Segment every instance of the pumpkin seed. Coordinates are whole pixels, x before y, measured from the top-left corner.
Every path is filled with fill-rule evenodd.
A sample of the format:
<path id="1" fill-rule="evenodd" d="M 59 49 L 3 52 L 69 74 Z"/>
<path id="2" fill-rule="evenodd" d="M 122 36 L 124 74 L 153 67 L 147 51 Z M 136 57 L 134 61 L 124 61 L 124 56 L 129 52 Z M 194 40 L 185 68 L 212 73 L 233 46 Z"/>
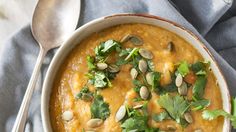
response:
<path id="1" fill-rule="evenodd" d="M 91 128 L 94 128 L 100 126 L 103 122 L 103 120 L 98 118 L 93 118 L 95 119 L 91 119 L 87 122 L 87 126 Z"/>
<path id="2" fill-rule="evenodd" d="M 170 52 L 174 51 L 174 43 L 171 41 L 170 41 L 167 46 L 167 50 Z"/>
<path id="3" fill-rule="evenodd" d="M 139 109 L 143 107 L 143 105 L 137 105 L 132 108 L 134 109 Z"/>
<path id="4" fill-rule="evenodd" d="M 138 46 L 143 44 L 143 40 L 138 36 L 134 35 L 130 35 L 130 41 L 136 46 Z"/>
<path id="5" fill-rule="evenodd" d="M 147 70 L 147 62 L 143 59 L 142 58 L 139 62 L 138 66 L 140 71 L 143 73 L 145 73 Z"/>
<path id="6" fill-rule="evenodd" d="M 129 35 L 125 35 L 120 41 L 122 43 L 124 43 L 130 40 L 135 46 L 138 46 L 143 44 L 143 40 L 138 36 L 137 35 L 127 34 Z"/>
<path id="7" fill-rule="evenodd" d="M 138 73 L 138 71 L 134 68 L 132 68 L 130 72 L 132 80 L 133 79 L 135 79 L 137 77 Z"/>
<path id="8" fill-rule="evenodd" d="M 82 100 L 86 101 L 90 101 L 94 98 L 93 97 L 92 95 L 87 93 L 83 93 L 82 98 L 81 96 Z"/>
<path id="9" fill-rule="evenodd" d="M 62 119 L 66 121 L 68 121 L 72 120 L 73 116 L 73 112 L 69 110 L 65 111 L 64 111 L 62 115 Z"/>
<path id="10" fill-rule="evenodd" d="M 124 105 L 122 105 L 118 110 L 116 114 L 116 120 L 117 122 L 121 120 L 125 117 L 126 111 L 126 109 Z"/>
<path id="11" fill-rule="evenodd" d="M 148 72 L 146 75 L 146 80 L 149 85 L 152 85 L 153 84 L 152 80 L 153 72 Z"/>
<path id="12" fill-rule="evenodd" d="M 105 63 L 99 62 L 101 63 L 97 63 L 97 67 L 99 70 L 103 70 L 107 68 L 109 66 Z"/>
<path id="13" fill-rule="evenodd" d="M 136 129 L 132 130 L 129 130 L 129 132 L 138 132 L 138 130 Z"/>
<path id="14" fill-rule="evenodd" d="M 198 129 L 194 130 L 194 132 L 203 132 L 203 130 L 201 129 Z"/>
<path id="15" fill-rule="evenodd" d="M 139 53 L 143 58 L 148 59 L 153 59 L 153 55 L 152 52 L 151 52 L 148 50 L 144 49 L 140 49 L 139 52 Z"/>
<path id="16" fill-rule="evenodd" d="M 172 125 L 167 125 L 167 129 L 171 131 L 175 131 L 176 129 L 176 127 Z"/>
<path id="17" fill-rule="evenodd" d="M 141 98 L 145 100 L 149 97 L 149 92 L 146 86 L 142 86 L 140 89 L 140 92 L 139 93 Z"/>
<path id="18" fill-rule="evenodd" d="M 114 64 L 112 64 L 108 66 L 108 71 L 112 73 L 116 73 L 119 72 L 120 68 L 116 65 Z"/>
<path id="19" fill-rule="evenodd" d="M 177 87 L 180 87 L 183 81 L 183 78 L 181 74 L 178 74 L 176 78 L 175 83 Z"/>
<path id="20" fill-rule="evenodd" d="M 187 95 L 187 89 L 188 91 L 187 86 L 188 85 L 184 82 L 183 81 L 180 87 L 178 87 L 178 93 L 181 95 Z"/>
<path id="21" fill-rule="evenodd" d="M 187 111 L 184 115 L 185 120 L 189 123 L 192 123 L 193 121 L 193 119 L 190 113 L 188 112 Z"/>
<path id="22" fill-rule="evenodd" d="M 125 43 L 125 42 L 129 41 L 130 37 L 130 34 L 128 34 L 124 36 L 120 41 L 121 43 Z"/>

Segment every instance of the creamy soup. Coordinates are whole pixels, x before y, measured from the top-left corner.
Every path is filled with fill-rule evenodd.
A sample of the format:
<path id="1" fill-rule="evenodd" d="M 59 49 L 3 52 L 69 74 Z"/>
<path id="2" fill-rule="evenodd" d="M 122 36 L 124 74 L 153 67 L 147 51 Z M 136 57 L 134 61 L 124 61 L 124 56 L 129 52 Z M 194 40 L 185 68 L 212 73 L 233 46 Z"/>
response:
<path id="1" fill-rule="evenodd" d="M 99 32 L 92 34 L 85 39 L 65 58 L 64 62 L 59 70 L 55 79 L 50 101 L 50 117 L 53 130 L 59 132 L 69 131 L 74 132 L 88 131 L 105 132 L 134 131 L 161 131 L 212 132 L 222 132 L 224 117 L 209 121 L 202 118 L 202 111 L 205 109 L 222 109 L 222 103 L 221 94 L 215 78 L 209 67 L 209 63 L 201 57 L 198 51 L 182 38 L 171 32 L 156 26 L 141 24 L 125 24 L 109 28 Z"/>

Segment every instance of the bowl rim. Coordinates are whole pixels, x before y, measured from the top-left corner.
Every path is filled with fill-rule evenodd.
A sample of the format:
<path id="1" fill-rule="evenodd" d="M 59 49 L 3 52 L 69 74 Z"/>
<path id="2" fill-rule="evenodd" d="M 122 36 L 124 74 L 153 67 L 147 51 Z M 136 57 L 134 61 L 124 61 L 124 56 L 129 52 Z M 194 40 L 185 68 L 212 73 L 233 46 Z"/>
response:
<path id="1" fill-rule="evenodd" d="M 216 66 L 217 70 L 218 70 L 220 75 L 223 79 L 224 80 L 222 80 L 225 85 L 226 93 L 226 97 L 228 98 L 228 102 L 224 102 L 222 99 L 222 103 L 228 103 L 229 110 L 231 110 L 231 97 L 229 92 L 229 88 L 227 82 L 221 69 L 212 54 L 201 39 L 194 33 L 188 29 L 181 25 L 175 22 L 162 17 L 152 15 L 148 14 L 138 13 L 117 13 L 119 14 L 115 14 L 102 17 L 92 20 L 75 30 L 67 39 L 58 50 L 52 59 L 50 64 L 46 73 L 45 79 L 43 82 L 42 92 L 41 97 L 41 115 L 43 128 L 45 131 L 49 129 L 48 127 L 51 127 L 51 123 L 47 120 L 51 118 L 50 117 L 46 118 L 48 109 L 46 97 L 47 96 L 46 92 L 50 89 L 48 85 L 49 85 L 50 75 L 55 64 L 59 63 L 58 59 L 57 59 L 63 51 L 67 49 L 68 51 L 68 46 L 67 45 L 71 43 L 74 37 L 76 37 L 78 33 L 92 25 L 104 20 L 116 17 L 128 17 L 126 16 L 139 17 L 148 18 L 166 22 L 180 29 L 185 31 L 198 41 L 200 45 L 206 52 L 212 60 Z M 228 130 L 231 131 L 231 126 L 229 121 L 227 118 L 226 122 L 228 125 Z M 72 49 L 76 47 L 75 45 Z M 195 48 L 194 46 L 195 50 L 199 50 Z M 70 53 L 69 51 L 67 55 Z M 216 76 L 215 73 L 214 76 Z M 220 98 L 223 99 L 223 97 Z M 113 26 L 108 26 L 111 27 Z"/>

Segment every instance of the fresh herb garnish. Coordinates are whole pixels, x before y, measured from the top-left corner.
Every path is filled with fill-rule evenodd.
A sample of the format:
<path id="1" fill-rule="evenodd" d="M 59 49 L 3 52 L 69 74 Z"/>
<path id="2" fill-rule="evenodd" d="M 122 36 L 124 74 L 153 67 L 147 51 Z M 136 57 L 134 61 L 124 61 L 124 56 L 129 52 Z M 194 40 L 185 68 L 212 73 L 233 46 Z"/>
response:
<path id="1" fill-rule="evenodd" d="M 145 105 L 142 107 L 142 111 L 134 110 L 136 109 L 126 107 L 128 115 L 127 119 L 125 120 L 124 121 L 121 125 L 122 128 L 124 132 L 132 131 L 132 130 L 144 132 L 157 132 L 160 130 L 157 128 L 152 128 L 148 126 L 148 121 L 147 108 Z"/>
<path id="2" fill-rule="evenodd" d="M 177 69 L 178 71 L 183 77 L 189 73 L 189 69 L 187 61 L 182 61 L 179 65 Z"/>
<path id="3" fill-rule="evenodd" d="M 230 120 L 232 125 L 235 130 L 236 128 L 236 114 L 235 116 L 236 110 L 235 108 L 236 104 L 236 99 L 235 97 L 233 98 L 232 99 L 231 103 L 233 107 L 232 108 L 232 112 L 231 110 L 232 115 L 227 112 L 223 110 L 218 109 L 216 110 L 204 110 L 202 113 L 202 115 L 203 119 L 208 120 L 212 120 L 218 118 L 220 116 L 222 116 L 229 119 Z"/>
<path id="4" fill-rule="evenodd" d="M 184 119 L 182 117 L 185 112 L 186 111 L 187 111 L 190 105 L 187 100 L 186 100 L 182 97 L 178 95 L 174 96 L 171 96 L 167 94 L 163 95 L 161 95 L 158 101 L 158 104 L 166 110 L 171 117 L 172 118 L 178 123 L 181 124 L 181 121 L 182 123 Z"/>
<path id="5" fill-rule="evenodd" d="M 88 69 L 91 70 L 95 69 L 97 67 L 94 65 L 95 59 L 93 57 L 89 56 L 87 56 L 87 61 Z"/>
<path id="6" fill-rule="evenodd" d="M 196 82 L 194 83 L 192 91 L 193 91 L 193 99 L 196 100 L 202 99 L 202 98 L 204 94 L 205 88 L 207 81 L 207 80 L 206 76 L 198 76 Z"/>
<path id="7" fill-rule="evenodd" d="M 200 99 L 202 100 L 196 100 L 192 102 L 191 103 L 192 108 L 193 106 L 192 110 L 196 110 L 194 111 L 199 110 L 200 110 L 204 109 L 210 105 L 210 100 L 204 99 Z"/>
<path id="8" fill-rule="evenodd" d="M 91 106 L 91 114 L 92 118 L 97 118 L 105 120 L 108 116 L 109 118 L 110 112 L 110 111 L 108 103 L 104 102 L 103 97 L 100 95 L 95 94 L 93 102 Z"/>
<path id="9" fill-rule="evenodd" d="M 104 56 L 113 51 L 116 50 L 116 49 L 121 47 L 119 42 L 118 42 L 114 40 L 110 39 L 111 40 L 107 40 L 106 42 L 99 43 L 101 44 L 95 48 L 95 52 L 96 56 Z"/>
<path id="10" fill-rule="evenodd" d="M 94 81 L 95 79 L 94 84 L 94 86 L 98 88 L 102 88 L 106 87 L 108 83 L 107 80 L 107 79 L 104 72 L 100 71 L 96 71 L 98 72 L 95 72 Z"/>
<path id="11" fill-rule="evenodd" d="M 84 86 L 76 96 L 77 99 L 81 99 L 85 101 L 91 101 L 93 97 L 93 93 L 90 91 L 89 90 L 88 86 Z"/>
<path id="12" fill-rule="evenodd" d="M 153 120 L 157 122 L 160 122 L 166 119 L 171 119 L 169 115 L 165 110 L 164 112 L 162 112 L 158 114 L 154 114 L 152 117 Z"/>
<path id="13" fill-rule="evenodd" d="M 153 72 L 152 75 L 152 79 L 151 77 L 152 81 L 151 79 L 152 83 L 152 88 L 155 92 L 156 91 L 160 88 L 160 85 L 161 73 L 157 72 Z"/>

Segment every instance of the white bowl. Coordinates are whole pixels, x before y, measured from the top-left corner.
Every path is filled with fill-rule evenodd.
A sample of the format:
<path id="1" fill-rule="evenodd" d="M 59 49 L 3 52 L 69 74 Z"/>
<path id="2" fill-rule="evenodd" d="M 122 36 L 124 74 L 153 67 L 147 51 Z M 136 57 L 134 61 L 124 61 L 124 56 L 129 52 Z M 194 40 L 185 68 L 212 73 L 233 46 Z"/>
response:
<path id="1" fill-rule="evenodd" d="M 64 42 L 64 43 L 57 52 L 50 65 L 43 85 L 41 105 L 41 112 L 44 131 L 49 132 L 47 131 L 52 131 L 51 126 L 49 112 L 49 103 L 51 91 L 55 75 L 56 75 L 57 71 L 62 63 L 64 59 L 71 51 L 82 40 L 88 36 L 95 32 L 101 31 L 103 29 L 116 25 L 128 23 L 141 23 L 153 25 L 166 29 L 174 33 L 183 38 L 194 47 L 198 50 L 205 60 L 209 60 L 211 62 L 211 66 L 212 70 L 216 77 L 219 84 L 220 89 L 223 102 L 223 108 L 226 112 L 230 112 L 231 108 L 230 100 L 230 96 L 226 82 L 215 60 L 209 51 L 196 35 L 191 32 L 183 27 L 171 21 L 155 16 L 139 14 L 118 14 L 109 16 L 96 19 L 86 24 L 79 28 L 70 36 L 68 40 Z M 229 132 L 231 128 L 229 120 L 225 118 L 223 128 L 223 132 Z"/>

